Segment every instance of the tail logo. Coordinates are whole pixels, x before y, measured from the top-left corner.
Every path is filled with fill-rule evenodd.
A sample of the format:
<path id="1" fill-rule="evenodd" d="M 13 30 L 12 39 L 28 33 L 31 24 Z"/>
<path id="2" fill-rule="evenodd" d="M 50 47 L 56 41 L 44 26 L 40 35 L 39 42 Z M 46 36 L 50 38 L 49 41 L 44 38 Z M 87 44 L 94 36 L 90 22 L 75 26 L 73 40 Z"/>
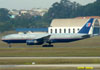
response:
<path id="1" fill-rule="evenodd" d="M 86 26 L 86 27 L 90 27 L 91 25 L 91 23 L 87 23 Z"/>

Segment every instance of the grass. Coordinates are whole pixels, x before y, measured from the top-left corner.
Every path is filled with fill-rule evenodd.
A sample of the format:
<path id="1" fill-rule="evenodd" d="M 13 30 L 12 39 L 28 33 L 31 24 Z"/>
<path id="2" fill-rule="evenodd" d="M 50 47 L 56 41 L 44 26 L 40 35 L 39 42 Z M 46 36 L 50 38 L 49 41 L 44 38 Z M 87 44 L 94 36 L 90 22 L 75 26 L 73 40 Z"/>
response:
<path id="1" fill-rule="evenodd" d="M 43 57 L 51 57 L 60 56 L 58 57 L 62 56 L 66 57 L 71 56 L 100 56 L 100 37 L 98 36 L 96 37 L 95 37 L 87 39 L 74 42 L 68 43 L 62 43 L 54 44 L 55 47 L 51 48 L 46 48 L 39 46 L 28 46 L 25 44 L 12 44 L 13 47 L 12 48 L 8 48 L 8 45 L 5 43 L 1 41 L 0 42 L 0 57 L 4 57 L 8 56 L 15 57 L 19 56 L 20 57 L 28 56 L 32 57 L 30 56 Z M 9 34 L 14 32 L 6 32 L 0 35 L 0 37 L 1 37 L 9 33 Z"/>
<path id="2" fill-rule="evenodd" d="M 75 56 L 86 56 L 84 57 L 89 56 L 87 57 L 92 56 L 100 56 L 100 48 L 87 48 L 73 47 L 70 48 L 70 47 L 66 48 L 0 48 L 0 57 L 19 57 L 17 56 L 22 57 L 26 56 L 33 57 L 50 57 L 61 56 L 59 57 L 63 56 L 61 57 Z"/>
<path id="3" fill-rule="evenodd" d="M 62 57 L 76 56 L 74 57 L 80 56 L 84 57 L 89 56 L 87 57 L 92 56 L 100 56 L 100 37 L 98 36 L 99 37 L 95 37 L 83 40 L 70 43 L 63 43 L 53 44 L 56 46 L 52 48 L 44 48 L 40 46 L 28 46 L 25 44 L 12 44 L 13 47 L 12 48 L 8 48 L 8 45 L 5 43 L 1 41 L 0 42 L 0 57 L 25 57 L 23 56 L 29 57 L 27 56 L 32 57 L 33 55 L 33 57 L 37 56 L 35 57 L 54 57 L 58 56 L 59 57 L 64 56 Z M 76 59 L 72 60 L 74 59 L 51 59 L 53 60 L 49 59 L 15 59 L 17 60 L 11 59 L 0 59 L 0 65 L 5 64 L 3 65 L 12 64 L 21 64 L 28 65 L 33 63 L 31 62 L 35 62 L 37 64 L 74 64 L 72 63 L 77 64 L 100 64 L 100 59 L 79 59 L 81 60 Z M 33 68 L 15 68 L 11 67 L 13 68 L 0 68 L 0 70 L 37 70 L 35 69 L 40 70 L 77 70 L 76 68 L 72 68 L 66 67 L 62 68 L 58 67 L 54 68 L 38 68 L 40 67 L 36 68 L 37 67 Z M 2 34 L 0 36 L 1 37 L 9 33 L 6 32 Z M 100 68 L 96 68 L 93 70 L 100 70 Z M 9 32 L 12 33 L 14 32 Z"/>
<path id="4" fill-rule="evenodd" d="M 36 68 L 38 67 L 34 67 L 32 68 L 0 68 L 0 70 L 76 70 L 76 68 L 63 67 L 62 69 L 62 67 L 60 68 L 61 67 L 49 68 L 51 67 L 47 68 L 42 68 L 40 67 Z"/>
<path id="5" fill-rule="evenodd" d="M 100 64 L 100 59 L 0 59 L 0 65 L 31 65 L 33 61 L 34 62 L 36 63 L 34 64 Z"/>

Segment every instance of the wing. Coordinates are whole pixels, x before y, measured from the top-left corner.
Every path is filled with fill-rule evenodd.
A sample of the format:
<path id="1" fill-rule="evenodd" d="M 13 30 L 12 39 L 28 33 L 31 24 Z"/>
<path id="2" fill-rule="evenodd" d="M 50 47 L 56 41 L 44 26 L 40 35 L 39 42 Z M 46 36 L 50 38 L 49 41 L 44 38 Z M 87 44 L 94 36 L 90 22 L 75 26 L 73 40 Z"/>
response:
<path id="1" fill-rule="evenodd" d="M 44 43 L 48 42 L 51 35 L 47 34 L 43 34 L 45 35 L 41 35 L 35 36 L 37 37 L 33 40 L 28 40 L 26 41 L 27 45 L 40 45 Z"/>
<path id="2" fill-rule="evenodd" d="M 35 40 L 39 41 L 40 40 L 44 42 L 47 42 L 49 39 L 51 35 L 44 35 L 46 36 L 37 37 Z"/>

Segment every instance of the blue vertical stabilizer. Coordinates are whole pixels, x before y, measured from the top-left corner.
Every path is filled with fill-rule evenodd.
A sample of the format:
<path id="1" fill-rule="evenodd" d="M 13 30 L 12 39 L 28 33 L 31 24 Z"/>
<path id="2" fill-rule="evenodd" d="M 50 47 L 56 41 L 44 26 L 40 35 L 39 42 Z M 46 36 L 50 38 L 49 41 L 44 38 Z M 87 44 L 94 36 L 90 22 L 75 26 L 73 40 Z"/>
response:
<path id="1" fill-rule="evenodd" d="M 92 26 L 94 18 L 90 18 L 89 20 L 82 28 L 78 33 L 88 34 L 90 30 L 90 29 Z"/>

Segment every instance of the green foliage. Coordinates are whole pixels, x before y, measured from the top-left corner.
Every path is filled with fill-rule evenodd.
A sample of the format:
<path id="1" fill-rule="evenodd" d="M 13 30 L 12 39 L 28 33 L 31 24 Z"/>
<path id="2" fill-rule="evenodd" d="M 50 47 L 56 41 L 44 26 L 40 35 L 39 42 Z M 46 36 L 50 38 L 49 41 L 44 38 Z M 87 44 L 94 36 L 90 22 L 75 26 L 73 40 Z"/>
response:
<path id="1" fill-rule="evenodd" d="M 59 2 L 55 2 L 51 7 L 47 13 L 43 16 L 42 17 L 40 16 L 32 16 L 28 14 L 23 14 L 20 16 L 16 16 L 16 18 L 9 18 L 9 10 L 5 9 L 6 8 L 1 8 L 0 11 L 0 32 L 11 30 L 13 30 L 17 28 L 39 28 L 48 27 L 50 24 L 52 20 L 52 19 L 59 18 L 72 18 L 82 16 L 100 16 L 100 8 L 99 10 L 100 6 L 100 0 L 97 0 L 93 3 L 88 4 L 84 6 L 80 5 L 81 4 L 74 2 L 69 1 L 71 0 L 62 0 Z"/>
<path id="2" fill-rule="evenodd" d="M 70 18 L 82 16 L 100 16 L 100 8 L 99 10 L 100 6 L 100 0 L 97 0 L 93 3 L 88 4 L 84 6 L 81 5 L 75 2 L 71 2 L 70 0 L 61 0 L 60 3 L 57 2 L 53 4 L 51 8 L 49 10 L 47 14 L 50 21 L 51 20 L 55 18 Z"/>
<path id="3" fill-rule="evenodd" d="M 8 31 L 11 30 L 12 26 L 12 24 L 5 22 L 0 22 L 0 32 Z"/>
<path id="4" fill-rule="evenodd" d="M 77 13 L 79 17 L 80 16 L 100 16 L 100 8 L 99 10 L 100 6 L 100 1 L 96 1 L 96 2 L 88 4 L 84 6 L 82 6 L 79 8 L 78 9 L 75 14 Z"/>
<path id="5" fill-rule="evenodd" d="M 0 21 L 4 22 L 9 20 L 9 15 L 8 12 L 10 11 L 4 8 L 1 8 L 0 11 Z"/>
<path id="6" fill-rule="evenodd" d="M 13 28 L 34 28 L 47 27 L 48 24 L 44 21 L 43 21 L 41 16 L 32 16 L 28 14 L 24 14 L 26 15 L 18 16 L 14 19 L 11 20 L 12 25 L 13 23 Z M 44 24 L 44 25 L 43 26 L 43 24 Z"/>
<path id="7" fill-rule="evenodd" d="M 81 5 L 75 2 L 71 2 L 68 0 L 61 0 L 60 3 L 57 2 L 53 4 L 51 8 L 49 10 L 47 14 L 48 14 L 48 19 L 49 17 L 51 21 L 53 19 L 56 18 L 72 18 L 75 13 L 74 13 L 78 8 L 78 7 L 82 6 Z"/>

